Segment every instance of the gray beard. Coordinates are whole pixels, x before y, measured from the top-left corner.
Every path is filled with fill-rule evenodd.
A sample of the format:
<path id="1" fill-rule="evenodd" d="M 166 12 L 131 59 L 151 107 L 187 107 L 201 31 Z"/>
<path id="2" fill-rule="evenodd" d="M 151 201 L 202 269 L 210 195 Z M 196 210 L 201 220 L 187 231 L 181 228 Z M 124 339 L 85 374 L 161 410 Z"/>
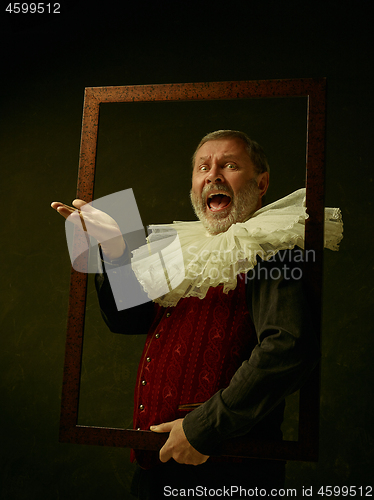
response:
<path id="1" fill-rule="evenodd" d="M 196 215 L 210 234 L 215 235 L 227 231 L 232 224 L 239 222 L 244 222 L 250 218 L 257 208 L 259 200 L 259 189 L 255 179 L 251 179 L 235 196 L 230 188 L 224 185 L 212 185 L 204 188 L 200 196 L 190 191 L 190 197 L 192 205 Z M 227 215 L 220 213 L 208 212 L 205 201 L 207 192 L 214 191 L 226 192 L 230 195 L 232 202 L 231 207 Z"/>

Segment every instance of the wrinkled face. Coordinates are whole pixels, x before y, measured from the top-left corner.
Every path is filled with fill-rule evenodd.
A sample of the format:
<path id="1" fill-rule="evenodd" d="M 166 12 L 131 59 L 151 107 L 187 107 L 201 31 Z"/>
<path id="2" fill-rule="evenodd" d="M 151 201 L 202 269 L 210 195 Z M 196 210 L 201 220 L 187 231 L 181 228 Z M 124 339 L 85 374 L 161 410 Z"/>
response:
<path id="1" fill-rule="evenodd" d="M 254 166 L 248 154 L 244 143 L 239 139 L 230 139 L 208 141 L 197 151 L 192 178 L 191 201 L 196 214 L 209 232 L 215 234 L 226 231 L 233 223 L 246 221 L 261 205 L 261 197 L 266 191 L 268 184 L 268 174 L 257 174 Z"/>

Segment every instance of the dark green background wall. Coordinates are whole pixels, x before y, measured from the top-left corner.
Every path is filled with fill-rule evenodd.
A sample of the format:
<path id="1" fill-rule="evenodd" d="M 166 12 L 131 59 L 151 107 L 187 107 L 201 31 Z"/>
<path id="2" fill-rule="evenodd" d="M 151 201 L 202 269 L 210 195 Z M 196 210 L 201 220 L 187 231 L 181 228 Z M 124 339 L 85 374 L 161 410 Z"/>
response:
<path id="1" fill-rule="evenodd" d="M 191 4 L 176 2 L 146 2 L 118 7 L 108 1 L 100 7 L 84 1 L 62 6 L 60 16 L 24 16 L 1 13 L 1 161 L 2 264 L 0 360 L 1 499 L 126 499 L 131 469 L 128 450 L 57 443 L 70 266 L 65 242 L 63 222 L 48 205 L 55 200 L 70 202 L 75 196 L 84 87 L 90 86 L 311 77 L 328 77 L 326 206 L 341 206 L 345 223 L 340 253 L 326 252 L 324 300 L 320 461 L 316 464 L 290 462 L 287 467 L 287 487 L 313 486 L 370 484 L 373 465 L 372 320 L 372 182 L 372 51 L 372 25 L 366 3 L 273 1 L 249 2 L 202 2 L 195 10 Z M 193 217 L 187 200 L 189 158 L 202 129 L 209 126 L 208 113 L 215 122 L 233 124 L 240 113 L 230 118 L 225 110 L 202 112 L 200 116 L 175 112 L 176 138 L 185 126 L 187 136 L 180 152 L 176 139 L 163 145 L 159 153 L 160 140 L 147 135 L 152 128 L 162 138 L 165 121 L 155 111 L 145 120 L 139 110 L 133 117 L 134 150 L 130 155 L 121 142 L 121 133 L 129 134 L 129 125 L 114 108 L 102 121 L 98 195 L 133 186 L 141 179 L 136 195 L 144 224 Z M 123 389 L 124 383 L 133 380 L 135 354 L 125 366 L 121 358 L 139 350 L 139 339 L 126 340 L 106 332 L 95 312 L 94 297 L 91 293 L 90 328 L 83 371 L 85 394 L 82 404 L 82 419 L 101 419 L 121 425 L 129 404 L 131 389 Z M 293 107 L 288 105 L 283 109 L 250 111 L 249 132 L 267 148 L 272 168 L 272 190 L 268 201 L 299 187 L 304 172 L 297 170 L 304 155 L 297 126 L 284 130 L 282 119 Z M 170 203 L 160 191 L 160 181 L 170 190 Z M 98 392 L 103 399 L 103 411 L 94 407 Z M 120 186 L 116 174 L 126 172 Z"/>

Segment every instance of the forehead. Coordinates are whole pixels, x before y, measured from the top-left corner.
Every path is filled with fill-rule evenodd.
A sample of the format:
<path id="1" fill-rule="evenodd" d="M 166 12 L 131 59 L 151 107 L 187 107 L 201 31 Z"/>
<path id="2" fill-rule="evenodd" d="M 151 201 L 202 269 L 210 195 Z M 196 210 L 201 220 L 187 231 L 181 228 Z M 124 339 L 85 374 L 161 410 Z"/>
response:
<path id="1" fill-rule="evenodd" d="M 233 159 L 236 158 L 244 160 L 250 160 L 246 147 L 245 143 L 241 139 L 235 138 L 228 138 L 226 139 L 213 140 L 205 142 L 196 152 L 196 157 L 195 163 L 210 159 L 214 157 L 225 157 Z"/>

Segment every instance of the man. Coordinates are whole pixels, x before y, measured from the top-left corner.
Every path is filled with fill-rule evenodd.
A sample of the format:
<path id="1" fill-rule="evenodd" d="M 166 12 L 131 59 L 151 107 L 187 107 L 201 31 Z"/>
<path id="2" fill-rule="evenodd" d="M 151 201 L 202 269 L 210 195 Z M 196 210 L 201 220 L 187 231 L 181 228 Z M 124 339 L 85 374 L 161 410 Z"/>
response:
<path id="1" fill-rule="evenodd" d="M 162 498 L 168 491 L 164 487 L 186 488 L 201 485 L 215 488 L 229 486 L 281 488 L 284 477 L 284 464 L 280 462 L 213 458 L 220 453 L 220 445 L 228 438 L 249 434 L 270 439 L 281 439 L 280 426 L 283 416 L 284 398 L 301 386 L 318 360 L 319 354 L 301 280 L 286 279 L 281 272 L 273 279 L 255 274 L 249 279 L 237 272 L 235 276 L 235 288 L 225 293 L 222 286 L 209 287 L 203 299 L 184 295 L 174 307 L 165 307 L 149 302 L 128 310 L 117 311 L 105 271 L 129 262 L 129 252 L 114 221 L 107 219 L 105 238 L 94 219 L 103 216 L 90 209 L 84 215 L 88 232 L 101 241 L 103 272 L 96 277 L 96 285 L 103 317 L 112 331 L 120 333 L 146 333 L 147 337 L 139 368 L 135 397 L 134 428 L 170 433 L 158 457 L 152 452 L 135 451 L 135 458 L 141 466 L 134 489 L 139 498 Z M 196 149 L 193 160 L 191 199 L 196 214 L 207 232 L 210 245 L 247 221 L 259 209 L 269 184 L 269 170 L 266 158 L 260 146 L 239 131 L 217 131 L 204 137 Z M 66 217 L 74 210 L 54 202 L 53 207 Z M 75 199 L 74 206 L 81 209 L 84 201 Z M 269 271 L 277 263 L 262 262 Z M 295 263 L 285 261 L 290 270 Z"/>

